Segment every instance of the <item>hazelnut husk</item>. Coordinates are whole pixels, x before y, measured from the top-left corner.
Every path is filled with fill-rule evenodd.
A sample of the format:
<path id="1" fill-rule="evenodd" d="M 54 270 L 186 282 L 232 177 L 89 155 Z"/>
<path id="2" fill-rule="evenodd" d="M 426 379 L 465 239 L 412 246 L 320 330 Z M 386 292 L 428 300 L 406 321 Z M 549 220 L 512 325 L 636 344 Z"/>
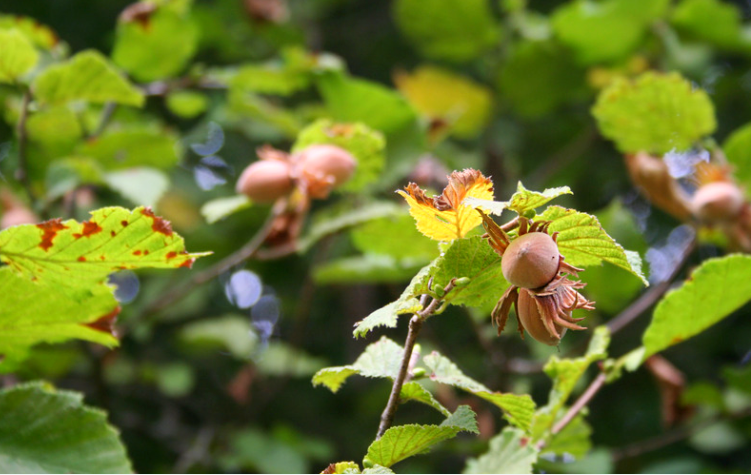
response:
<path id="1" fill-rule="evenodd" d="M 313 198 L 326 198 L 332 190 L 350 179 L 354 173 L 357 163 L 356 159 L 347 151 L 335 145 L 322 144 L 320 145 L 311 145 L 299 153 L 296 157 L 296 174 L 298 179 L 304 186 L 309 196 Z"/>
<path id="2" fill-rule="evenodd" d="M 536 289 L 544 286 L 553 280 L 559 270 L 561 257 L 557 245 L 551 236 L 542 232 L 532 232 L 522 235 L 510 242 L 502 257 L 502 272 L 507 281 L 513 285 L 523 288 Z"/>
<path id="3" fill-rule="evenodd" d="M 566 328 L 554 322 L 553 324 L 558 336 L 552 334 L 546 327 L 537 300 L 525 289 L 520 289 L 516 306 L 517 316 L 525 331 L 536 340 L 542 343 L 552 346 L 557 346 L 566 332 Z"/>
<path id="4" fill-rule="evenodd" d="M 693 196 L 691 202 L 691 207 L 694 214 L 701 222 L 708 223 L 718 223 L 732 221 L 739 215 L 742 209 L 745 199 L 743 192 L 733 183 L 725 181 L 712 182 L 700 187 Z"/>
<path id="5" fill-rule="evenodd" d="M 271 203 L 284 196 L 290 193 L 294 187 L 290 172 L 290 165 L 286 162 L 278 160 L 262 160 L 253 163 L 246 167 L 239 178 L 236 185 L 236 191 L 245 195 L 255 202 L 262 203 Z"/>

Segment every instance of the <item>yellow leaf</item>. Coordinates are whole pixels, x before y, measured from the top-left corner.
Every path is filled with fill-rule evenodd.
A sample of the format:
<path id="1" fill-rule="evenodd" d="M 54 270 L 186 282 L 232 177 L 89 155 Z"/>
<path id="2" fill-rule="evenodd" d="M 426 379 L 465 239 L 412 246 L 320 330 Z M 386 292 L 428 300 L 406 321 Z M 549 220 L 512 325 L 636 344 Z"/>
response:
<path id="1" fill-rule="evenodd" d="M 434 240 L 446 241 L 463 238 L 470 231 L 482 223 L 482 218 L 473 207 L 462 204 L 465 198 L 470 197 L 486 200 L 493 200 L 493 184 L 491 180 L 483 176 L 481 172 L 473 169 L 466 169 L 460 172 L 456 171 L 449 175 L 449 183 L 443 191 L 441 195 L 430 198 L 416 184 L 411 183 L 405 188 L 406 192 L 401 190 L 396 191 L 406 199 L 410 207 L 410 213 L 415 220 L 417 228 L 420 232 Z"/>

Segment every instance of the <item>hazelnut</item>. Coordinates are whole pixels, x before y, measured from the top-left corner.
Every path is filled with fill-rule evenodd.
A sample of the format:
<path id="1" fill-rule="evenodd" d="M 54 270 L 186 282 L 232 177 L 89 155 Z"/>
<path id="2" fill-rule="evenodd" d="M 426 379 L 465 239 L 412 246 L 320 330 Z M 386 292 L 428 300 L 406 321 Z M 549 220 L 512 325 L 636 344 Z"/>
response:
<path id="1" fill-rule="evenodd" d="M 536 301 L 534 297 L 526 290 L 520 290 L 516 306 L 518 317 L 526 332 L 539 342 L 552 346 L 557 346 L 566 332 L 566 328 L 553 322 L 553 324 L 560 337 L 558 338 L 551 334 L 545 326 L 543 319 Z"/>
<path id="2" fill-rule="evenodd" d="M 735 184 L 728 182 L 720 181 L 710 183 L 699 188 L 694 195 L 691 202 L 692 210 L 694 214 L 700 221 L 711 223 L 727 221 L 734 219 L 739 215 L 745 200 L 742 192 Z"/>
<path id="3" fill-rule="evenodd" d="M 33 212 L 26 208 L 22 207 L 17 207 L 8 209 L 4 212 L 0 221 L 0 229 L 5 229 L 13 226 L 25 224 L 31 224 L 39 222 L 40 220 Z"/>
<path id="4" fill-rule="evenodd" d="M 304 183 L 309 195 L 314 198 L 326 198 L 332 190 L 348 180 L 354 173 L 357 163 L 356 159 L 347 151 L 337 146 L 323 144 L 310 146 L 299 153 L 297 165 L 298 177 Z"/>
<path id="5" fill-rule="evenodd" d="M 532 232 L 520 236 L 511 242 L 502 257 L 502 272 L 507 281 L 513 285 L 528 289 L 535 289 L 545 286 L 558 274 L 561 257 L 556 243 L 549 234 L 539 232 Z"/>
<path id="6" fill-rule="evenodd" d="M 246 195 L 252 200 L 259 203 L 271 203 L 289 193 L 293 188 L 293 183 L 290 174 L 290 167 L 288 163 L 276 160 L 261 160 L 251 164 L 243 171 L 236 184 L 236 191 Z"/>

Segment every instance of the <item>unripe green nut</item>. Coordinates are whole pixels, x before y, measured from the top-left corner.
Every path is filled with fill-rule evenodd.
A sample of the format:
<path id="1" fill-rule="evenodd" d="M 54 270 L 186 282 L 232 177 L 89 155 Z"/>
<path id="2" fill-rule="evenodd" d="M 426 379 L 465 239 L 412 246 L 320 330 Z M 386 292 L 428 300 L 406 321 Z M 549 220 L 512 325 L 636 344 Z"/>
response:
<path id="1" fill-rule="evenodd" d="M 530 289 L 539 288 L 549 283 L 558 273 L 560 262 L 560 254 L 556 243 L 548 234 L 540 232 L 532 232 L 520 236 L 511 242 L 502 255 L 502 273 L 508 282 L 519 287 Z"/>
<path id="2" fill-rule="evenodd" d="M 236 184 L 236 191 L 245 195 L 255 202 L 262 203 L 271 203 L 291 192 L 293 188 L 293 183 L 290 174 L 290 167 L 288 163 L 277 160 L 261 160 L 251 164 L 243 171 Z"/>
<path id="3" fill-rule="evenodd" d="M 550 334 L 543 322 L 543 318 L 540 312 L 535 300 L 527 290 L 520 290 L 517 302 L 517 312 L 520 321 L 527 333 L 536 340 L 547 345 L 557 346 L 561 340 Z M 554 323 L 554 327 L 561 337 L 565 334 L 566 328 Z"/>

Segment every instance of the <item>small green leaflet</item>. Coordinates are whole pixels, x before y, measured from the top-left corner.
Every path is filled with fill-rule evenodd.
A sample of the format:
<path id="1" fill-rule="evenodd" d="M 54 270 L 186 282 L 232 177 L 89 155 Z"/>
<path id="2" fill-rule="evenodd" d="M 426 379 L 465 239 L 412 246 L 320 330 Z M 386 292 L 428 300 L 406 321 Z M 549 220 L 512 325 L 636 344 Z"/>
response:
<path id="1" fill-rule="evenodd" d="M 189 254 L 185 250 L 183 238 L 173 232 L 169 222 L 154 214 L 150 208 L 140 207 L 132 211 L 117 206 L 91 211 L 91 220 L 81 223 L 71 220 L 53 219 L 40 224 L 16 226 L 0 232 L 0 259 L 21 275 L 42 284 L 60 285 L 69 293 L 86 293 L 90 287 L 104 281 L 110 273 L 125 269 L 190 267 L 197 257 L 208 255 L 208 253 Z"/>
<path id="2" fill-rule="evenodd" d="M 400 367 L 403 350 L 401 346 L 386 337 L 382 337 L 379 341 L 369 345 L 352 365 L 324 368 L 317 372 L 313 377 L 312 382 L 314 386 L 323 384 L 333 392 L 336 393 L 349 376 L 356 374 L 367 377 L 380 378 L 396 378 Z"/>
<path id="3" fill-rule="evenodd" d="M 201 208 L 200 213 L 206 219 L 207 223 L 212 224 L 234 213 L 252 206 L 250 199 L 244 195 L 236 195 L 234 196 L 214 199 L 206 202 Z"/>
<path id="4" fill-rule="evenodd" d="M 41 102 L 56 104 L 79 100 L 102 104 L 109 102 L 139 107 L 143 105 L 145 99 L 143 94 L 125 79 L 104 56 L 93 50 L 87 50 L 77 54 L 64 63 L 51 66 L 34 79 L 32 89 L 35 98 Z"/>
<path id="5" fill-rule="evenodd" d="M 482 200 L 471 197 L 465 199 L 464 204 L 474 207 L 484 207 L 492 214 L 500 216 L 503 210 L 508 209 L 516 212 L 520 215 L 524 215 L 531 211 L 544 205 L 556 198 L 565 194 L 573 194 L 569 187 L 565 186 L 561 187 L 546 189 L 542 192 L 537 192 L 528 190 L 523 186 L 522 182 L 518 182 L 517 189 L 509 201 L 495 202 L 497 201 Z"/>
<path id="6" fill-rule="evenodd" d="M 85 406 L 82 394 L 69 391 L 59 391 L 44 383 L 34 382 L 19 385 L 0 391 L 0 413 L 3 419 L 0 425 L 0 470 L 4 473 L 132 473 L 132 468 L 117 431 L 107 423 L 107 416 L 103 411 Z"/>
<path id="7" fill-rule="evenodd" d="M 572 209 L 568 209 L 557 206 L 551 206 L 535 219 L 552 222 L 547 230 L 551 234 L 558 232 L 557 241 L 560 252 L 566 258 L 566 262 L 572 265 L 585 267 L 599 265 L 604 261 L 608 262 L 624 269 L 641 279 L 644 284 L 649 285 L 642 272 L 642 262 L 638 253 L 625 250 L 612 239 L 602 228 L 596 217 Z"/>
<path id="8" fill-rule="evenodd" d="M 454 437 L 461 431 L 479 433 L 477 426 L 475 414 L 468 406 L 459 406 L 454 414 L 445 419 L 441 425 L 422 425 L 412 424 L 393 427 L 387 430 L 382 437 L 371 444 L 364 461 L 364 465 L 376 464 L 389 467 L 411 456 L 426 452 L 435 444 Z"/>
<path id="9" fill-rule="evenodd" d="M 478 458 L 468 460 L 467 464 L 463 473 L 470 474 L 474 473 L 513 474 L 531 474 L 533 465 L 537 460 L 539 452 L 532 443 L 530 443 L 524 432 L 516 428 L 506 427 L 501 433 L 491 439 L 488 452 Z"/>
<path id="10" fill-rule="evenodd" d="M 736 254 L 704 261 L 681 287 L 668 293 L 655 308 L 653 320 L 643 335 L 643 343 L 646 349 L 642 361 L 650 356 L 700 333 L 733 312 L 751 299 L 751 256 Z"/>
<path id="11" fill-rule="evenodd" d="M 414 381 L 410 381 L 405 383 L 404 384 L 400 392 L 400 401 L 405 402 L 410 400 L 423 403 L 437 410 L 447 417 L 452 413 L 438 402 L 431 393 L 418 383 Z"/>
<path id="12" fill-rule="evenodd" d="M 536 405 L 529 395 L 504 394 L 499 392 L 493 392 L 488 388 L 463 374 L 459 368 L 447 358 L 435 351 L 423 358 L 423 362 L 431 372 L 429 376 L 431 380 L 459 388 L 472 393 L 479 397 L 488 401 L 502 409 L 509 422 L 525 431 L 529 430 Z"/>
<path id="13" fill-rule="evenodd" d="M 751 123 L 748 123 L 732 132 L 723 144 L 722 148 L 728 160 L 734 167 L 734 176 L 739 182 L 747 188 L 751 187 Z"/>
<path id="14" fill-rule="evenodd" d="M 586 421 L 583 415 L 579 414 L 558 433 L 554 435 L 545 445 L 544 452 L 560 455 L 568 454 L 579 460 L 583 459 L 592 448 L 591 437 L 592 429 Z"/>
<path id="15" fill-rule="evenodd" d="M 10 29 L 8 30 L 0 30 L 0 59 L 0 83 L 13 83 L 21 76 L 28 72 L 35 66 L 39 59 L 39 55 L 33 45 L 22 32 L 17 29 Z"/>

